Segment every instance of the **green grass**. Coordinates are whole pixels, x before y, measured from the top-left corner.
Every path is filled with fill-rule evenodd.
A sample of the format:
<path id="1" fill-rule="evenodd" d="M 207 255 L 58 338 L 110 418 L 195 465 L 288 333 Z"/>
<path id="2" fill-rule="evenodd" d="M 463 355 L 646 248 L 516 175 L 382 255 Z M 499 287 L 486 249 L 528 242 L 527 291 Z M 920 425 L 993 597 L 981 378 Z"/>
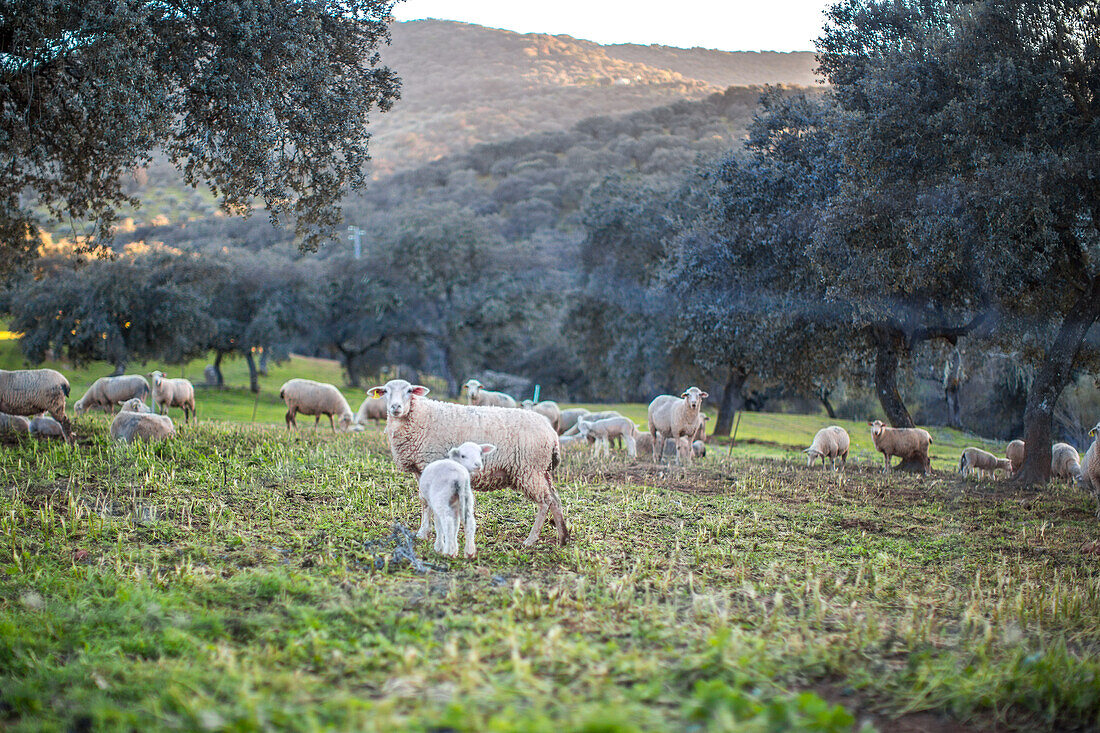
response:
<path id="1" fill-rule="evenodd" d="M 748 458 L 717 451 L 686 471 L 617 458 L 605 463 L 571 453 L 555 475 L 574 535 L 567 547 L 520 545 L 532 522 L 533 507 L 513 492 L 478 494 L 478 559 L 447 561 L 420 542 L 421 555 L 445 568 L 422 577 L 405 568 L 376 569 L 365 542 L 385 537 L 394 521 L 414 527 L 419 515 L 413 479 L 394 470 L 380 431 L 346 435 L 204 421 L 167 443 L 126 447 L 110 444 L 102 418 L 81 416 L 76 448 L 19 438 L 0 444 L 0 727 L 13 730 L 284 729 L 396 730 L 852 730 L 854 726 L 931 725 L 954 721 L 979 728 L 1080 729 L 1100 727 L 1100 572 L 1086 545 L 1098 537 L 1093 502 L 1068 486 L 1021 493 L 1000 482 L 963 481 L 951 474 L 883 476 L 870 464 L 839 475 L 773 457 Z M 761 415 L 753 434 L 798 444 L 787 431 L 811 431 L 817 418 L 769 425 Z"/>

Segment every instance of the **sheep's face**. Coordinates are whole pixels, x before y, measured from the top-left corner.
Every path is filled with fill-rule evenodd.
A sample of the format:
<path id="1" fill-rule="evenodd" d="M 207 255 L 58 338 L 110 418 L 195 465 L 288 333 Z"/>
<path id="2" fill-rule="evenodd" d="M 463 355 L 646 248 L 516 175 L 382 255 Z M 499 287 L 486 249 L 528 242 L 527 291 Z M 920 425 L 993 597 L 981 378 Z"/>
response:
<path id="1" fill-rule="evenodd" d="M 472 442 L 467 442 L 449 450 L 447 457 L 465 467 L 471 474 L 483 469 L 483 458 L 496 450 L 496 446 L 492 444 L 479 444 Z"/>
<path id="2" fill-rule="evenodd" d="M 385 399 L 388 417 L 401 418 L 407 415 L 411 408 L 413 398 L 425 396 L 430 392 L 429 388 L 419 385 L 414 385 L 404 380 L 391 380 L 382 386 L 374 387 L 367 391 L 368 396 L 375 398 L 381 398 Z"/>
<path id="3" fill-rule="evenodd" d="M 469 379 L 463 386 L 466 390 L 470 399 L 472 400 L 476 399 L 483 386 L 477 379 Z"/>
<path id="4" fill-rule="evenodd" d="M 73 407 L 75 415 L 81 415 L 87 411 L 87 408 L 85 404 L 83 399 L 76 401 Z"/>
<path id="5" fill-rule="evenodd" d="M 807 455 L 807 466 L 812 466 L 815 460 L 822 455 L 818 450 L 810 448 L 812 449 L 805 449 L 804 451 Z"/>
<path id="6" fill-rule="evenodd" d="M 151 381 L 154 388 L 159 388 L 164 380 L 164 374 L 158 371 L 153 371 L 149 376 Z"/>
<path id="7" fill-rule="evenodd" d="M 523 400 L 521 404 L 523 408 L 528 410 L 532 409 L 535 405 L 534 400 Z"/>
<path id="8" fill-rule="evenodd" d="M 351 430 L 354 423 L 354 416 L 350 413 L 339 416 L 337 423 L 338 430 L 342 432 L 348 432 Z"/>
<path id="9" fill-rule="evenodd" d="M 1089 431 L 1088 435 L 1091 437 L 1096 437 L 1100 432 L 1100 423 L 1098 423 Z"/>
<path id="10" fill-rule="evenodd" d="M 709 394 L 693 386 L 681 394 L 687 405 L 692 410 L 698 410 L 702 405 L 703 401 Z"/>
<path id="11" fill-rule="evenodd" d="M 885 429 L 885 425 L 881 420 L 876 420 L 868 423 L 871 427 L 873 437 L 881 434 Z"/>
<path id="12" fill-rule="evenodd" d="M 578 434 L 583 438 L 587 438 L 591 429 L 591 423 L 582 420 L 577 423 Z"/>

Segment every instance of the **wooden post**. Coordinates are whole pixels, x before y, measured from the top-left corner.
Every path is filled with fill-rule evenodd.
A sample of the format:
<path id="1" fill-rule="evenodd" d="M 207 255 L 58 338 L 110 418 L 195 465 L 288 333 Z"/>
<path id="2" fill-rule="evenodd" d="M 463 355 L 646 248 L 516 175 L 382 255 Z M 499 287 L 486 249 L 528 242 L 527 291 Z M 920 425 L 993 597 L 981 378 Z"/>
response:
<path id="1" fill-rule="evenodd" d="M 742 411 L 738 410 L 737 415 L 729 450 L 728 452 L 728 456 L 732 456 L 732 451 L 736 443 L 737 432 L 739 427 Z"/>

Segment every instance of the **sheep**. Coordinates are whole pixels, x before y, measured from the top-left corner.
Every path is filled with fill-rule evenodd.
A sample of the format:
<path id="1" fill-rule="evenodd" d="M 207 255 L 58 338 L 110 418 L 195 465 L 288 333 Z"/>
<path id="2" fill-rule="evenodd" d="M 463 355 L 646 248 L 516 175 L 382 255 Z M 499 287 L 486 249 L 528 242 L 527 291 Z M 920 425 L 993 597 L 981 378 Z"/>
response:
<path id="1" fill-rule="evenodd" d="M 1082 474 L 1081 460 L 1078 451 L 1071 445 L 1064 443 L 1057 443 L 1052 446 L 1051 479 L 1064 479 L 1076 482 Z"/>
<path id="2" fill-rule="evenodd" d="M 562 452 L 587 447 L 588 443 L 587 439 L 579 435 L 565 436 L 559 436 L 559 446 Z"/>
<path id="3" fill-rule="evenodd" d="M 368 420 L 373 420 L 380 423 L 386 420 L 386 407 L 384 399 L 375 399 L 368 396 L 363 401 L 355 416 L 355 423 L 365 426 Z"/>
<path id="4" fill-rule="evenodd" d="M 1087 450 L 1082 463 L 1082 470 L 1078 482 L 1082 489 L 1100 494 L 1100 453 L 1097 449 L 1097 444 L 1100 440 L 1100 423 L 1098 423 L 1089 431 L 1088 435 L 1094 437 L 1094 441 Z"/>
<path id="5" fill-rule="evenodd" d="M 705 457 L 707 449 L 705 441 L 700 440 L 696 440 L 691 444 L 694 458 L 698 458 Z"/>
<path id="6" fill-rule="evenodd" d="M 474 498 L 471 486 L 471 475 L 482 469 L 482 458 L 497 449 L 494 445 L 467 442 L 447 451 L 447 458 L 430 463 L 424 469 L 419 479 L 422 518 L 417 537 L 425 539 L 430 535 L 429 514 L 434 515 L 436 538 L 434 548 L 437 552 L 454 558 L 458 553 L 457 539 L 459 524 L 464 527 L 466 557 L 471 558 L 476 555 L 475 541 L 476 525 L 474 514 Z"/>
<path id="7" fill-rule="evenodd" d="M 61 424 L 51 417 L 44 414 L 35 417 L 29 421 L 28 430 L 29 434 L 41 439 L 64 438 L 65 434 Z"/>
<path id="8" fill-rule="evenodd" d="M 1026 456 L 1026 446 L 1023 440 L 1016 439 L 1010 442 L 1006 447 L 1006 458 L 1010 461 L 1011 467 L 1010 471 L 1013 475 L 1018 472 L 1024 463 Z"/>
<path id="9" fill-rule="evenodd" d="M 536 404 L 531 400 L 525 400 L 521 403 L 524 410 L 531 410 L 542 415 L 548 419 L 558 434 L 562 433 L 561 424 L 561 417 L 562 411 L 556 402 L 549 400 L 540 401 Z"/>
<path id="10" fill-rule="evenodd" d="M 101 409 L 107 413 L 113 412 L 115 406 L 133 398 L 144 400 L 149 396 L 151 389 L 148 381 L 142 375 L 126 375 L 102 377 L 96 380 L 80 399 L 74 405 L 74 412 L 78 415 L 92 409 Z"/>
<path id="11" fill-rule="evenodd" d="M 120 411 L 127 411 L 148 414 L 152 414 L 153 410 L 143 401 L 137 398 L 133 398 L 123 403 L 120 408 Z"/>
<path id="12" fill-rule="evenodd" d="M 569 430 L 574 427 L 580 418 L 592 414 L 587 408 L 570 408 L 561 411 L 559 423 L 559 434 L 564 434 Z"/>
<path id="13" fill-rule="evenodd" d="M 0 413 L 6 413 L 10 415 L 31 417 L 47 412 L 59 423 L 66 441 L 71 444 L 74 442 L 68 418 L 66 414 L 66 400 L 70 393 L 69 381 L 60 373 L 51 369 L 37 369 L 35 370 L 0 370 Z"/>
<path id="14" fill-rule="evenodd" d="M 342 394 L 334 385 L 295 377 L 282 385 L 279 394 L 288 408 L 285 418 L 287 429 L 297 428 L 296 415 L 299 411 L 305 415 L 315 415 L 315 429 L 322 415 L 328 416 L 334 435 L 337 431 L 337 422 L 341 432 L 348 432 L 356 422 L 355 416 L 352 412 L 348 403 Z"/>
<path id="15" fill-rule="evenodd" d="M 0 433 L 20 433 L 25 434 L 29 433 L 29 422 L 26 417 L 11 415 L 0 413 Z"/>
<path id="16" fill-rule="evenodd" d="M 825 459 L 829 458 L 830 466 L 834 471 L 838 470 L 836 463 L 837 457 L 842 461 L 842 468 L 846 466 L 846 461 L 850 446 L 850 437 L 846 430 L 839 426 L 834 425 L 823 428 L 816 433 L 810 447 L 802 451 L 807 454 L 807 466 L 812 467 L 815 461 L 820 457 L 823 469 L 825 465 Z"/>
<path id="17" fill-rule="evenodd" d="M 426 465 L 445 456 L 450 447 L 469 441 L 494 444 L 498 448 L 489 458 L 484 469 L 471 479 L 474 491 L 492 490 L 510 487 L 520 492 L 538 506 L 533 528 L 523 544 L 529 547 L 536 542 L 549 512 L 560 544 L 565 545 L 569 533 L 560 499 L 554 486 L 551 473 L 560 463 L 560 447 L 558 437 L 545 418 L 530 412 L 493 407 L 465 406 L 425 399 L 430 389 L 401 380 L 391 380 L 384 385 L 372 388 L 367 394 L 386 398 L 388 414 L 386 432 L 393 457 L 400 470 L 411 472 L 419 478 Z"/>
<path id="18" fill-rule="evenodd" d="M 517 404 L 514 398 L 502 392 L 497 392 L 484 389 L 482 384 L 477 379 L 469 379 L 463 386 L 467 392 L 468 405 L 477 406 L 492 406 L 508 408 L 516 408 Z"/>
<path id="19" fill-rule="evenodd" d="M 188 380 L 183 378 L 167 378 L 161 371 L 154 371 L 149 376 L 152 383 L 152 401 L 160 414 L 167 414 L 168 408 L 173 407 L 179 407 L 183 409 L 185 416 L 185 424 L 189 422 L 190 416 L 195 413 L 195 401 L 193 384 Z"/>
<path id="20" fill-rule="evenodd" d="M 973 447 L 967 447 L 960 456 L 959 473 L 965 476 L 976 470 L 980 479 L 987 471 L 993 479 L 997 470 L 1004 470 L 1011 473 L 1012 469 L 1011 462 L 1008 458 L 999 458 L 984 450 Z"/>
<path id="21" fill-rule="evenodd" d="M 690 441 L 688 437 L 683 436 L 678 440 L 669 439 L 662 439 L 663 446 L 660 452 L 663 459 L 676 457 L 682 463 L 690 452 L 694 458 L 705 456 L 706 448 L 705 444 L 700 441 Z M 653 455 L 654 436 L 647 432 L 640 432 L 635 439 L 637 455 Z"/>
<path id="22" fill-rule="evenodd" d="M 597 455 L 602 451 L 606 457 L 610 457 L 610 440 L 621 437 L 625 441 L 628 456 L 633 458 L 637 456 L 636 442 L 639 432 L 635 424 L 626 417 L 612 417 L 593 421 L 584 418 L 577 422 L 580 436 L 588 440 L 594 441 L 593 454 Z"/>
<path id="23" fill-rule="evenodd" d="M 130 443 L 136 440 L 153 441 L 168 438 L 176 434 L 173 422 L 169 416 L 154 414 L 138 400 L 134 399 L 127 402 L 113 419 L 110 428 L 110 434 L 113 441 L 125 443 Z M 140 405 L 146 409 L 139 411 L 130 408 L 137 407 L 133 403 Z"/>
<path id="24" fill-rule="evenodd" d="M 696 433 L 693 437 L 693 442 L 700 442 L 707 443 L 706 422 L 710 416 L 700 412 Z"/>
<path id="25" fill-rule="evenodd" d="M 704 400 L 709 394 L 693 386 L 684 391 L 679 398 L 672 395 L 660 395 L 651 402 L 648 408 L 648 428 L 654 440 L 653 461 L 657 462 L 657 435 L 674 439 L 684 436 L 689 437 L 689 443 L 698 430 L 699 414 Z M 690 450 L 687 455 L 690 464 Z M 682 457 L 678 453 L 678 460 Z"/>
<path id="26" fill-rule="evenodd" d="M 609 410 L 597 412 L 591 412 L 586 410 L 583 416 L 586 421 L 593 422 L 602 419 L 617 417 L 624 417 L 615 410 Z M 579 428 L 576 422 L 579 422 L 580 416 L 577 419 L 569 428 L 563 430 L 562 435 L 567 436 L 571 436 L 579 434 Z"/>
<path id="27" fill-rule="evenodd" d="M 890 460 L 892 456 L 900 457 L 905 460 L 921 460 L 925 474 L 931 473 L 930 459 L 927 452 L 933 439 L 928 431 L 918 428 L 899 428 L 887 427 L 880 419 L 869 423 L 872 429 L 872 438 L 876 449 L 883 453 L 884 459 L 884 474 L 891 469 Z"/>

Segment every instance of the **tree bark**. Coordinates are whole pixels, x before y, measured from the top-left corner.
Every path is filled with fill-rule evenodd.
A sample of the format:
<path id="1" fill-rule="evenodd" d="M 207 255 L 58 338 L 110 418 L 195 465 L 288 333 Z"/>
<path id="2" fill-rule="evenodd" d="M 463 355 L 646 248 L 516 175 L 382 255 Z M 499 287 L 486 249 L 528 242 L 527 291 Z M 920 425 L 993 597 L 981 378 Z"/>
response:
<path id="1" fill-rule="evenodd" d="M 444 343 L 441 348 L 442 350 L 442 359 L 441 364 L 443 373 L 441 376 L 446 380 L 448 395 L 452 400 L 458 397 L 460 388 L 456 378 L 454 377 L 452 365 L 452 356 L 451 349 L 449 344 Z"/>
<path id="2" fill-rule="evenodd" d="M 834 409 L 829 400 L 830 391 L 822 390 L 819 393 L 819 398 L 826 410 L 827 414 L 830 419 L 836 419 L 836 414 Z"/>
<path id="3" fill-rule="evenodd" d="M 877 327 L 873 330 L 876 347 L 875 382 L 877 395 L 884 412 L 893 427 L 911 428 L 915 426 L 911 416 L 904 404 L 897 386 L 897 371 L 899 359 L 898 353 L 902 340 L 900 332 L 884 327 Z"/>
<path id="4" fill-rule="evenodd" d="M 730 436 L 736 411 L 740 404 L 741 391 L 747 376 L 743 370 L 737 367 L 731 367 L 723 391 L 718 413 L 712 435 L 717 436 Z"/>
<path id="5" fill-rule="evenodd" d="M 221 389 L 224 385 L 224 378 L 221 369 L 221 363 L 224 355 L 223 351 L 219 350 L 215 352 L 215 359 L 212 366 L 214 370 L 216 386 Z"/>
<path id="6" fill-rule="evenodd" d="M 268 376 L 269 349 L 264 346 L 259 363 L 259 373 L 263 376 Z"/>
<path id="7" fill-rule="evenodd" d="M 114 363 L 114 370 L 110 376 L 120 376 L 125 374 L 125 370 L 127 363 L 125 360 Z"/>
<path id="8" fill-rule="evenodd" d="M 950 426 L 958 429 L 962 429 L 961 416 L 960 389 L 962 378 L 962 361 L 960 352 L 956 348 L 946 362 L 943 382 L 945 399 L 948 411 L 948 421 Z"/>
<path id="9" fill-rule="evenodd" d="M 1024 415 L 1026 454 L 1025 462 L 1013 481 L 1024 486 L 1045 485 L 1050 478 L 1052 414 L 1059 397 L 1073 375 L 1073 367 L 1087 332 L 1100 316 L 1100 276 L 1092 279 L 1090 288 L 1078 298 L 1068 311 L 1054 340 L 1045 352 L 1043 360 L 1029 391 Z"/>
<path id="10" fill-rule="evenodd" d="M 257 367 L 253 356 L 251 350 L 246 350 L 245 355 L 246 361 L 249 368 L 250 387 L 250 391 L 254 393 L 258 393 L 260 388 L 258 379 L 259 377 Z"/>

